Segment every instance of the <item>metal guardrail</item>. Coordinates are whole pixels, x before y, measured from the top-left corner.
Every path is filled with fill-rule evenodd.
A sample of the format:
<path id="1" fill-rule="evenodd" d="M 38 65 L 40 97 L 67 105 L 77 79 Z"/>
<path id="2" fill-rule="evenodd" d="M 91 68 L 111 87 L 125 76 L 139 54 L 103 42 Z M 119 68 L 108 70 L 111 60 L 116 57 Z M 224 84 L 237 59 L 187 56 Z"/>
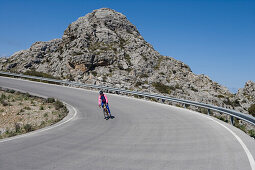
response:
<path id="1" fill-rule="evenodd" d="M 185 105 L 190 105 L 203 108 L 208 109 L 208 115 L 210 115 L 210 110 L 212 110 L 232 116 L 231 117 L 231 123 L 233 126 L 233 117 L 234 117 L 247 122 L 255 126 L 255 117 L 254 117 L 250 115 L 239 112 L 232 110 L 208 104 L 201 103 L 193 101 L 186 100 L 174 98 L 172 97 L 164 96 L 157 94 L 146 93 L 146 92 L 133 91 L 122 89 L 104 86 L 94 85 L 90 84 L 86 84 L 78 82 L 74 82 L 65 80 L 60 80 L 47 78 L 31 76 L 27 75 L 13 73 L 5 72 L 0 71 L 0 74 L 10 76 L 25 78 L 37 80 L 50 82 L 74 86 L 83 87 L 106 90 L 108 92 L 114 92 L 120 94 L 120 93 L 124 94 L 139 95 L 137 96 L 148 97 L 158 99 L 163 101 L 169 101 L 174 102 L 181 103 Z"/>

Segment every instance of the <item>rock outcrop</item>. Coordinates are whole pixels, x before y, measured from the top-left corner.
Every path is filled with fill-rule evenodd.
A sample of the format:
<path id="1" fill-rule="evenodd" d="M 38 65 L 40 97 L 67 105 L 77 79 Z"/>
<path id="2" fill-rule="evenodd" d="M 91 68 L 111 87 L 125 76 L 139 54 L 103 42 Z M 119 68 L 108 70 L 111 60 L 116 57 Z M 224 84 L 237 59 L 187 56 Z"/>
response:
<path id="1" fill-rule="evenodd" d="M 244 108 L 246 112 L 248 107 L 249 108 L 252 104 L 255 104 L 255 82 L 249 81 L 248 80 L 245 84 L 244 88 L 239 89 L 235 97 L 236 100 L 240 101 L 240 105 L 239 110 L 241 110 L 241 112 Z"/>
<path id="2" fill-rule="evenodd" d="M 239 110 L 246 113 L 249 106 L 255 100 L 254 89 L 254 83 L 250 82 L 246 83 L 245 88 L 238 91 L 237 95 L 231 94 L 227 88 L 211 80 L 208 76 L 202 75 L 197 75 L 192 72 L 189 66 L 168 56 L 163 56 L 153 49 L 152 45 L 145 41 L 135 26 L 122 14 L 111 9 L 103 8 L 92 12 L 72 23 L 68 27 L 65 31 L 61 39 L 56 39 L 46 42 L 35 42 L 29 49 L 20 51 L 16 53 L 9 58 L 1 58 L 0 63 L 0 69 L 15 72 L 23 72 L 30 71 L 43 72 L 59 78 L 73 80 L 91 84 L 102 84 L 122 88 L 151 92 L 162 93 L 173 96 L 177 98 L 187 99 Z"/>

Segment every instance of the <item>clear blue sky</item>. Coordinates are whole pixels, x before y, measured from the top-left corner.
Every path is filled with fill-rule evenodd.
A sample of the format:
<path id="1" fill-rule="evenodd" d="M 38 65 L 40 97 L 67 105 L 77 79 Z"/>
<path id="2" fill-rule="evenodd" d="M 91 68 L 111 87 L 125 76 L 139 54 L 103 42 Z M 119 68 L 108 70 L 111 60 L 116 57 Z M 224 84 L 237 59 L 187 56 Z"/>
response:
<path id="1" fill-rule="evenodd" d="M 117 0 L 113 1 L 109 0 L 36 0 L 0 0 L 0 56 L 10 56 L 15 52 L 20 50 L 29 48 L 31 44 L 37 41 L 47 41 L 56 38 L 61 38 L 64 31 L 71 22 L 95 9 L 106 7 L 111 8 L 126 15 L 129 20 L 136 26 L 146 41 L 153 45 L 155 49 L 163 55 L 171 56 L 189 65 L 194 73 L 207 75 L 213 80 L 227 87 L 232 91 L 243 86 L 247 80 L 255 81 L 255 0 L 227 0 L 223 1 L 217 0 L 158 0 L 131 0 L 125 1 Z"/>

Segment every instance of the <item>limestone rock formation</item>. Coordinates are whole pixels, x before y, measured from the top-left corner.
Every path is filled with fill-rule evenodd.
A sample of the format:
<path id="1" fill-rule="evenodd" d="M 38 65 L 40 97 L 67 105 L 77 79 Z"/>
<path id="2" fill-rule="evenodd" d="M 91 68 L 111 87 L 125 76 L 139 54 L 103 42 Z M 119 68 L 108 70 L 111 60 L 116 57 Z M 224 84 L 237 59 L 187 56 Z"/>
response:
<path id="1" fill-rule="evenodd" d="M 238 109 L 242 110 L 244 108 L 247 112 L 247 108 L 248 108 L 253 104 L 255 104 L 255 82 L 249 81 L 248 80 L 245 84 L 244 88 L 239 89 L 235 97 L 236 99 L 236 100 L 240 101 L 240 107 L 242 107 Z"/>
<path id="2" fill-rule="evenodd" d="M 92 12 L 72 23 L 68 27 L 65 31 L 61 39 L 56 39 L 46 42 L 35 42 L 29 49 L 20 51 L 14 54 L 9 58 L 0 58 L 0 69 L 5 71 L 20 72 L 33 71 L 46 73 L 56 77 L 78 81 L 91 84 L 102 84 L 116 87 L 150 92 L 161 93 L 179 98 L 192 100 L 234 109 L 236 108 L 240 111 L 247 112 L 248 103 L 254 102 L 254 83 L 248 82 L 243 90 L 242 88 L 236 96 L 230 93 L 228 89 L 213 81 L 208 76 L 202 75 L 197 75 L 192 72 L 189 66 L 170 57 L 160 55 L 149 43 L 145 41 L 135 26 L 122 14 L 111 9 L 103 8 Z M 241 101 L 247 100 L 247 105 Z"/>

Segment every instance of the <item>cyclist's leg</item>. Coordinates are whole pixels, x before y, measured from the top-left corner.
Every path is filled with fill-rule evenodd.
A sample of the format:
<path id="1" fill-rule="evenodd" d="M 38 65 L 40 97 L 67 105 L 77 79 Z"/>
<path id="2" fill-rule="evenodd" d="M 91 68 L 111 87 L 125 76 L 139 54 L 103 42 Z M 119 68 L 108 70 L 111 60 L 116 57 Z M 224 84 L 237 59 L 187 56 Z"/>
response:
<path id="1" fill-rule="evenodd" d="M 104 116 L 106 119 L 106 115 L 103 105 L 105 104 L 101 102 L 101 105 Z"/>
<path id="2" fill-rule="evenodd" d="M 110 117 L 111 115 L 111 114 L 108 104 L 106 104 L 106 108 L 108 109 L 109 115 Z"/>

